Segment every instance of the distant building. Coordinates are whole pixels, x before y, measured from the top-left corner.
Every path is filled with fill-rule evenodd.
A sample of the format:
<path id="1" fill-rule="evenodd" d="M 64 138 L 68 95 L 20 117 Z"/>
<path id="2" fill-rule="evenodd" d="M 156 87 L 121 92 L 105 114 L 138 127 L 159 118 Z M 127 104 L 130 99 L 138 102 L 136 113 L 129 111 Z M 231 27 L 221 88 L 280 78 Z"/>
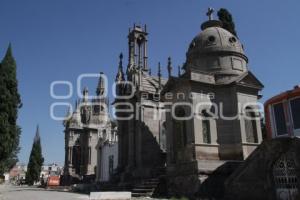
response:
<path id="1" fill-rule="evenodd" d="M 48 178 L 50 176 L 57 176 L 61 175 L 62 171 L 62 166 L 61 168 L 58 164 L 52 163 L 53 164 L 44 165 L 42 166 L 41 175 L 39 176 L 46 178 Z"/>
<path id="2" fill-rule="evenodd" d="M 102 150 L 105 149 L 105 145 L 111 142 L 118 142 L 112 138 L 116 137 L 115 129 L 116 125 L 110 118 L 108 109 L 109 107 L 108 99 L 104 97 L 105 87 L 103 77 L 104 76 L 101 72 L 96 92 L 96 98 L 89 100 L 88 89 L 84 87 L 83 94 L 83 99 L 76 103 L 76 107 L 74 112 L 70 114 L 70 117 L 64 122 L 65 130 L 65 158 L 64 175 L 65 175 L 78 180 L 94 181 L 96 177 L 97 172 L 100 172 L 98 168 L 103 159 L 97 153 L 101 154 Z M 97 179 L 101 180 L 101 175 L 98 174 Z"/>
<path id="3" fill-rule="evenodd" d="M 300 137 L 300 86 L 295 86 L 295 88 L 277 95 L 269 99 L 265 104 L 265 112 L 266 120 L 267 136 L 268 138 L 285 137 Z"/>
<path id="4" fill-rule="evenodd" d="M 9 181 L 10 177 L 9 173 L 4 173 L 4 181 L 7 182 Z"/>
<path id="5" fill-rule="evenodd" d="M 19 163 L 17 164 L 10 170 L 9 175 L 9 180 L 13 180 L 17 181 L 18 180 L 25 179 L 25 177 L 27 170 L 27 165 L 23 164 L 19 164 Z"/>

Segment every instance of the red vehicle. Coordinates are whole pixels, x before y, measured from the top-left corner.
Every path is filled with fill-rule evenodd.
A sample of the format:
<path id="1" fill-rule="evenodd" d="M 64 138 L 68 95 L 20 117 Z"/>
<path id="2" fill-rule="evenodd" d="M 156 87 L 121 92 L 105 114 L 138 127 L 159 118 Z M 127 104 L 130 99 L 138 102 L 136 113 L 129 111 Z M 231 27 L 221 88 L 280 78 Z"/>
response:
<path id="1" fill-rule="evenodd" d="M 268 100 L 265 104 L 265 112 L 266 120 L 267 136 L 269 139 L 279 137 L 300 137 L 300 86 L 294 86 L 296 87 L 292 90 L 287 91 L 275 96 Z"/>
<path id="2" fill-rule="evenodd" d="M 47 180 L 47 187 L 51 187 L 60 186 L 60 176 L 49 176 Z"/>

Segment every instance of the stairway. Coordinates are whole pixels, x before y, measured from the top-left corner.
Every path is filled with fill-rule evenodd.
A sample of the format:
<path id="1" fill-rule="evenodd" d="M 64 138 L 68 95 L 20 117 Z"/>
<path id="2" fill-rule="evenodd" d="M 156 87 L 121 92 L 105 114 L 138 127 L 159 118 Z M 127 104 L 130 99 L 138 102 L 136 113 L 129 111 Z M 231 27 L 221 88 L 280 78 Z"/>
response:
<path id="1" fill-rule="evenodd" d="M 140 183 L 135 185 L 133 189 L 132 190 L 132 197 L 151 197 L 152 195 L 159 183 L 159 178 L 153 178 L 144 180 Z"/>
<path id="2" fill-rule="evenodd" d="M 166 175 L 166 167 L 159 167 L 161 168 L 156 168 L 153 172 L 153 178 L 145 179 L 143 180 L 139 183 L 134 186 L 131 192 L 133 197 L 151 197 L 153 194 L 159 183 L 160 177 L 162 177 Z"/>

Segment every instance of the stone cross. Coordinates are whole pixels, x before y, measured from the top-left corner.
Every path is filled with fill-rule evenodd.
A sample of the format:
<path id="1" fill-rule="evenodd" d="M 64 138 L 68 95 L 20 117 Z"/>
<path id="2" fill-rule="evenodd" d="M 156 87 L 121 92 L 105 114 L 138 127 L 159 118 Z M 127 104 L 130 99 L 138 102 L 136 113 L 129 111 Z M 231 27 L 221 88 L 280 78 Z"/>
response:
<path id="1" fill-rule="evenodd" d="M 209 9 L 208 7 L 208 12 L 206 14 L 209 18 L 209 20 L 213 20 L 213 17 L 214 9 L 210 7 Z"/>

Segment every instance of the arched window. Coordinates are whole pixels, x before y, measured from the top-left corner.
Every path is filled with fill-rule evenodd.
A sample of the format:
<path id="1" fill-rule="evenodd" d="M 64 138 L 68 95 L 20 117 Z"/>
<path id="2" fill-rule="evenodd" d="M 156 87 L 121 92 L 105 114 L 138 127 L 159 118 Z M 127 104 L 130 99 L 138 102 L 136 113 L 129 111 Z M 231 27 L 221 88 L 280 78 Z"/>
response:
<path id="1" fill-rule="evenodd" d="M 82 163 L 80 162 L 82 162 L 81 157 L 81 150 L 79 138 L 76 141 L 74 146 L 73 146 L 71 155 L 72 157 L 72 163 L 74 170 L 75 168 L 75 173 L 78 174 L 80 173 L 80 167 Z"/>
<path id="2" fill-rule="evenodd" d="M 209 143 L 211 143 L 211 137 L 210 122 L 209 115 L 205 110 L 203 111 L 202 112 L 202 129 L 203 143 L 211 144 Z"/>
<path id="3" fill-rule="evenodd" d="M 245 111 L 245 116 L 246 114 L 245 120 L 245 124 L 246 138 L 246 142 L 253 143 L 258 143 L 257 124 L 256 126 L 257 120 L 256 114 L 251 107 L 247 107 Z"/>
<path id="4" fill-rule="evenodd" d="M 98 105 L 94 105 L 93 108 L 93 114 L 95 115 L 99 114 L 100 110 L 100 106 Z"/>

